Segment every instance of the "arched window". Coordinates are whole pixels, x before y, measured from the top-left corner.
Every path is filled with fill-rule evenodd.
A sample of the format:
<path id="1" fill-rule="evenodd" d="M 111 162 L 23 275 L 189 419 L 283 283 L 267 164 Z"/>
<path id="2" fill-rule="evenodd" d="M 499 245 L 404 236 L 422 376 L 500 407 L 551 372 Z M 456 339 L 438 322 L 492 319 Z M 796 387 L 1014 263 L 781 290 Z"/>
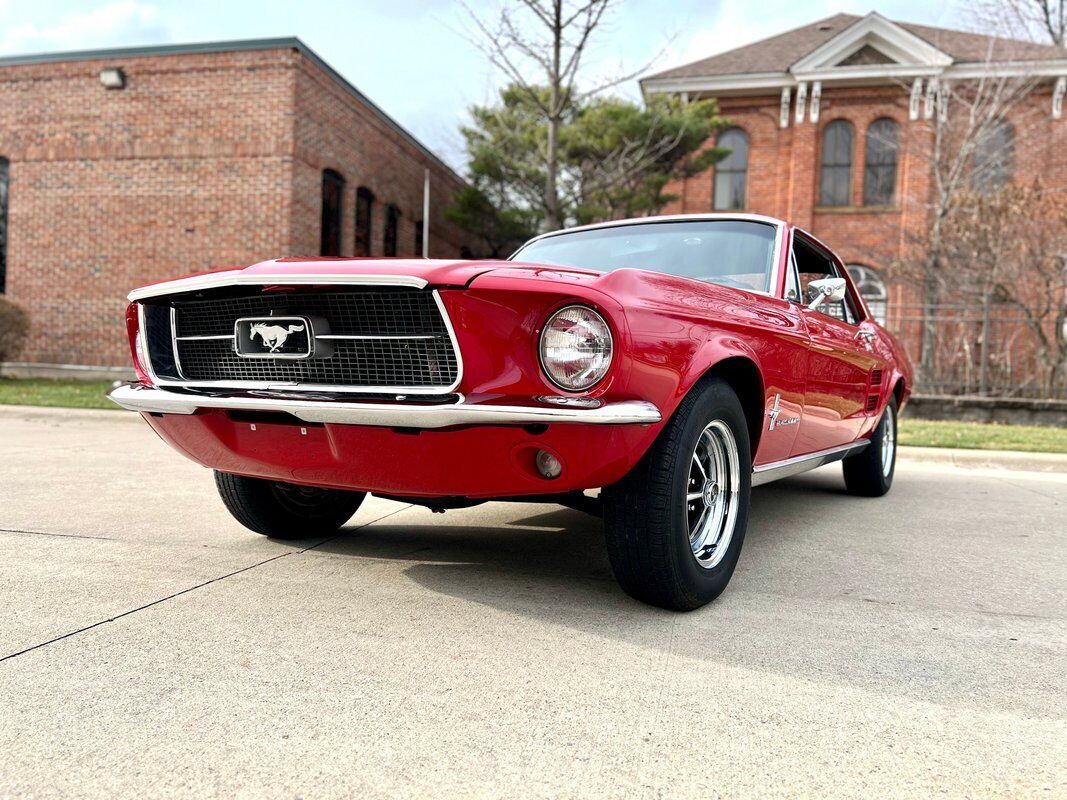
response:
<path id="1" fill-rule="evenodd" d="M 0 294 L 4 294 L 6 286 L 7 248 L 9 181 L 9 161 L 0 155 Z"/>
<path id="2" fill-rule="evenodd" d="M 1009 182 L 1012 178 L 1014 166 L 1014 127 L 1005 120 L 998 120 L 985 131 L 980 133 L 976 148 L 972 172 L 972 187 L 977 191 L 984 193 L 992 192 Z"/>
<path id="3" fill-rule="evenodd" d="M 371 256 L 372 221 L 374 198 L 373 193 L 365 187 L 361 186 L 356 189 L 355 216 L 355 235 L 354 256 Z"/>
<path id="4" fill-rule="evenodd" d="M 873 122 L 867 130 L 863 198 L 864 206 L 887 206 L 893 203 L 895 195 L 898 154 L 898 141 L 899 127 L 895 119 L 883 118 Z"/>
<path id="5" fill-rule="evenodd" d="M 846 120 L 837 120 L 828 124 L 824 130 L 822 140 L 820 192 L 820 206 L 851 206 L 851 182 L 853 159 L 853 125 Z"/>
<path id="6" fill-rule="evenodd" d="M 341 174 L 331 169 L 325 169 L 322 175 L 322 205 L 320 256 L 341 256 L 341 248 L 342 210 L 345 181 Z"/>
<path id="7" fill-rule="evenodd" d="M 748 136 L 742 129 L 734 127 L 726 130 L 717 138 L 716 147 L 730 150 L 729 154 L 715 166 L 713 205 L 714 210 L 731 210 L 744 209 L 746 202 L 746 186 L 749 146 Z"/>
<path id="8" fill-rule="evenodd" d="M 400 211 L 395 205 L 390 204 L 385 206 L 384 215 L 383 250 L 383 255 L 389 257 L 396 256 L 397 252 L 398 234 Z"/>
<path id="9" fill-rule="evenodd" d="M 887 287 L 879 272 L 873 268 L 862 265 L 848 265 L 847 268 L 858 291 L 865 301 L 868 308 L 875 320 L 884 325 L 886 321 L 888 298 Z"/>

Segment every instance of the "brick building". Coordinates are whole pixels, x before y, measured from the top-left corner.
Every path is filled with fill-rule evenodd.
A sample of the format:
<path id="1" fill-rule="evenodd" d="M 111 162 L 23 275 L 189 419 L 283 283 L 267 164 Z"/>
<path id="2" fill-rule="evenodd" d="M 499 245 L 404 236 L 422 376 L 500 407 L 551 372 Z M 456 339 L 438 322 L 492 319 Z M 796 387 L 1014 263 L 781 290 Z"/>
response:
<path id="1" fill-rule="evenodd" d="M 985 75 L 1032 77 L 1030 96 L 1011 107 L 1001 128 L 984 140 L 974 158 L 987 164 L 986 182 L 1030 182 L 1039 175 L 1048 187 L 1067 191 L 1067 121 L 1062 112 L 1067 86 L 1067 49 L 892 21 L 873 13 L 863 17 L 840 14 L 765 40 L 645 78 L 641 85 L 646 94 L 666 93 L 688 99 L 717 98 L 721 113 L 731 124 L 714 143 L 733 151 L 713 169 L 667 188 L 679 198 L 667 211 L 682 212 L 741 209 L 788 218 L 835 247 L 845 259 L 876 314 L 894 326 L 894 310 L 915 300 L 906 282 L 894 278 L 894 268 L 908 243 L 922 239 L 934 190 L 929 154 L 934 128 L 940 114 L 951 114 L 949 89 Z"/>
<path id="2" fill-rule="evenodd" d="M 464 236 L 441 216 L 462 179 L 296 38 L 0 58 L 0 291 L 31 313 L 32 331 L 23 360 L 37 364 L 112 366 L 129 362 L 121 321 L 128 289 L 156 279 L 290 255 L 415 255 L 420 252 L 425 171 L 430 173 L 429 255 L 439 257 L 459 256 Z"/>

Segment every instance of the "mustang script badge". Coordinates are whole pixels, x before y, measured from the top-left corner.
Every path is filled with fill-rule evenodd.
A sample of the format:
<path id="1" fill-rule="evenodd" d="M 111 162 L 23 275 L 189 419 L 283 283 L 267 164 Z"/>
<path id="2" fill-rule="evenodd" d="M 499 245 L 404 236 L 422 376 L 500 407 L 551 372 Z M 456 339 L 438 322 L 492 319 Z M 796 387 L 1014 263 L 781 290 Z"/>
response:
<path id="1" fill-rule="evenodd" d="M 238 355 L 247 358 L 279 358 L 298 359 L 309 358 L 313 351 L 313 340 L 310 321 L 303 317 L 262 317 L 238 319 L 235 324 L 235 350 Z"/>

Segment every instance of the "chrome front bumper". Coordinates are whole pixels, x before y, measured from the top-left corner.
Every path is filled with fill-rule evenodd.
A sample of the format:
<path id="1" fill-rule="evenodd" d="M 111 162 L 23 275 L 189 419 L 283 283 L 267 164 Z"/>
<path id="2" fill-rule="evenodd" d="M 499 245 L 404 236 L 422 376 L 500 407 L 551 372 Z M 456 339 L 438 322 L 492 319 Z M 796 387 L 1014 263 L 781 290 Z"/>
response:
<path id="1" fill-rule="evenodd" d="M 137 385 L 125 385 L 113 389 L 107 396 L 125 409 L 143 413 L 192 414 L 202 409 L 224 409 L 244 411 L 283 412 L 307 422 L 387 427 L 438 428 L 461 425 L 592 424 L 600 425 L 659 423 L 661 414 L 654 404 L 642 401 L 624 401 L 588 408 L 545 406 L 514 406 L 464 402 L 462 398 L 457 403 L 433 405 L 384 404 L 242 396 L 215 396 L 188 394 Z"/>

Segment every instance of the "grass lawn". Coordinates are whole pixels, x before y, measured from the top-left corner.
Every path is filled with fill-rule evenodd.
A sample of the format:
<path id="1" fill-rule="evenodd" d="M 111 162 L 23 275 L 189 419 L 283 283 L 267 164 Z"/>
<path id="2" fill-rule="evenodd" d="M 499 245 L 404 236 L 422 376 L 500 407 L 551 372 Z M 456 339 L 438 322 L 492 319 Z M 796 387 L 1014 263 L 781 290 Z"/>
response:
<path id="1" fill-rule="evenodd" d="M 899 422 L 898 442 L 902 445 L 957 448 L 1067 453 L 1067 428 L 989 424 L 911 419 L 905 417 Z"/>
<path id="2" fill-rule="evenodd" d="M 59 407 L 109 409 L 120 410 L 118 406 L 106 398 L 106 392 L 110 390 L 113 382 L 104 380 L 64 380 L 0 378 L 0 404 L 47 406 Z"/>

